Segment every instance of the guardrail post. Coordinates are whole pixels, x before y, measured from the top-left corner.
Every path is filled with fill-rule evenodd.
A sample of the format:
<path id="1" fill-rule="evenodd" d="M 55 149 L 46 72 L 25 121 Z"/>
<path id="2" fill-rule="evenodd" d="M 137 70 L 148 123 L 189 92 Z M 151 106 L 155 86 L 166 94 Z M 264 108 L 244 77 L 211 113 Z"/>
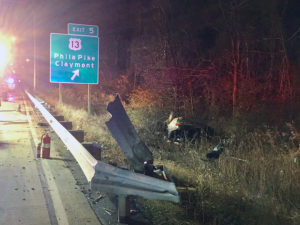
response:
<path id="1" fill-rule="evenodd" d="M 118 195 L 118 222 L 121 223 L 126 223 L 129 217 L 130 213 L 129 205 L 128 203 L 127 196 L 125 195 Z"/>
<path id="2" fill-rule="evenodd" d="M 71 130 L 72 130 L 72 122 L 70 121 L 59 121 L 60 124 L 64 127 L 66 128 L 64 129 Z"/>
<path id="3" fill-rule="evenodd" d="M 59 115 L 55 115 L 53 116 L 57 121 L 61 122 L 59 121 L 64 121 L 64 116 Z"/>
<path id="4" fill-rule="evenodd" d="M 95 159 L 100 160 L 101 160 L 101 145 L 99 143 L 95 142 L 83 142 L 82 144 Z"/>
<path id="5" fill-rule="evenodd" d="M 84 131 L 82 130 L 69 130 L 69 131 L 80 143 L 84 142 Z"/>

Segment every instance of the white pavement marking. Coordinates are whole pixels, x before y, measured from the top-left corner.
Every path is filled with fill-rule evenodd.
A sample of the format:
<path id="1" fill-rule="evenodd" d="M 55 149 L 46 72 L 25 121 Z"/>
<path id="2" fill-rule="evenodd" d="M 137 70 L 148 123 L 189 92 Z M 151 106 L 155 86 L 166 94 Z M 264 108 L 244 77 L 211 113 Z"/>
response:
<path id="1" fill-rule="evenodd" d="M 65 225 L 69 225 L 69 224 L 66 212 L 63 206 L 60 195 L 57 188 L 56 184 L 53 179 L 49 179 L 54 177 L 53 176 L 49 167 L 48 162 L 47 160 L 43 160 L 41 164 L 44 174 L 45 172 L 46 183 L 48 184 L 52 200 L 58 224 Z M 26 107 L 26 113 L 30 128 L 31 128 L 31 132 L 35 146 L 37 146 L 40 140 L 37 135 L 36 130 L 33 126 L 31 118 L 28 111 L 28 107 L 25 100 L 24 99 L 24 103 Z M 53 216 L 50 210 L 49 215 L 51 219 Z M 48 198 L 48 202 L 50 201 Z"/>

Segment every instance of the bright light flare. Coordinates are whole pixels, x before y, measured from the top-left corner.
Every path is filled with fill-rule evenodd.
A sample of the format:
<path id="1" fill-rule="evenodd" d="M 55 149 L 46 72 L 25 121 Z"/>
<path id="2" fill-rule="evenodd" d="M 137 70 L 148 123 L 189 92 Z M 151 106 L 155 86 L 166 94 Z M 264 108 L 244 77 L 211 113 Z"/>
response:
<path id="1" fill-rule="evenodd" d="M 3 73 L 2 73 L 5 69 L 5 68 L 11 60 L 11 48 L 10 41 L 2 35 L 0 33 L 0 76 L 3 76 Z"/>
<path id="2" fill-rule="evenodd" d="M 0 41 L 0 67 L 2 67 L 6 64 L 7 60 L 7 56 L 8 52 L 7 46 L 1 42 L 1 39 Z"/>
<path id="3" fill-rule="evenodd" d="M 16 101 L 15 100 L 15 96 L 11 94 L 10 93 L 7 99 L 7 101 L 12 102 Z"/>
<path id="4" fill-rule="evenodd" d="M 16 86 L 16 83 L 14 78 L 10 77 L 6 80 L 6 84 L 7 83 L 9 89 L 12 90 L 14 90 Z"/>
<path id="5" fill-rule="evenodd" d="M 10 84 L 14 84 L 15 83 L 14 79 L 10 77 L 10 78 L 7 79 L 7 83 Z"/>

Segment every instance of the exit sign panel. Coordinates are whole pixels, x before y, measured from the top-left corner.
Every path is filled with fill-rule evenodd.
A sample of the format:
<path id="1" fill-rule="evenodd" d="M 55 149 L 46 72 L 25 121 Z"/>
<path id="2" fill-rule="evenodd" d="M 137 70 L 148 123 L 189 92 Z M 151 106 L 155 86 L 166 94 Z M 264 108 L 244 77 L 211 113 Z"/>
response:
<path id="1" fill-rule="evenodd" d="M 68 34 L 80 35 L 93 36 L 98 36 L 98 26 L 94 25 L 89 25 L 77 24 L 69 23 L 68 26 Z"/>
<path id="2" fill-rule="evenodd" d="M 99 41 L 98 37 L 82 36 L 76 35 L 58 34 L 52 33 L 50 36 L 50 82 L 55 83 L 77 83 L 94 84 L 98 84 L 98 72 L 99 50 Z"/>

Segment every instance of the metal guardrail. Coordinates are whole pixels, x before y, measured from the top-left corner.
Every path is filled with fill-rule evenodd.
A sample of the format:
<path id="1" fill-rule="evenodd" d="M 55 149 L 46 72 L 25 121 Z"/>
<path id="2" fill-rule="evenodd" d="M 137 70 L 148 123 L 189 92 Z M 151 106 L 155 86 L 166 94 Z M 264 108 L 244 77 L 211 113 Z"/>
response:
<path id="1" fill-rule="evenodd" d="M 76 160 L 79 164 L 84 174 L 89 182 L 91 181 L 95 173 L 95 167 L 97 163 L 97 161 L 82 145 L 73 135 L 68 132 L 68 130 L 59 123 L 45 108 L 38 100 L 33 97 L 30 93 L 26 92 L 26 93 L 35 106 L 41 113 L 46 120 L 52 128 L 60 138 L 70 151 Z"/>
<path id="2" fill-rule="evenodd" d="M 174 183 L 172 182 L 166 181 L 142 174 L 143 173 L 137 173 L 116 167 L 97 160 L 84 148 L 80 142 L 79 142 L 52 116 L 38 100 L 33 97 L 30 93 L 26 92 L 26 93 L 35 106 L 41 113 L 52 128 L 60 138 L 70 151 L 79 164 L 88 181 L 91 182 L 91 187 L 93 191 L 101 191 L 115 194 L 119 196 L 126 196 L 130 195 L 137 196 L 152 200 L 165 200 L 175 202 L 179 202 L 179 196 Z"/>
<path id="3" fill-rule="evenodd" d="M 99 161 L 96 167 L 96 173 L 93 179 L 91 184 L 92 190 L 101 190 L 105 192 L 113 193 L 117 195 L 124 195 L 122 196 L 132 195 L 141 197 L 152 200 L 164 200 L 171 201 L 177 203 L 179 202 L 178 192 L 177 191 L 174 183 L 158 179 L 153 177 L 147 176 L 143 174 L 131 172 L 131 171 L 115 167 L 111 165 Z"/>
<path id="4" fill-rule="evenodd" d="M 135 172 L 143 173 L 145 170 L 145 162 L 151 162 L 153 165 L 153 158 L 152 153 L 140 138 L 136 131 L 127 114 L 124 108 L 118 95 L 117 94 L 114 101 L 110 102 L 107 107 L 107 111 L 111 114 L 110 120 L 105 123 L 110 132 L 124 153 Z"/>

